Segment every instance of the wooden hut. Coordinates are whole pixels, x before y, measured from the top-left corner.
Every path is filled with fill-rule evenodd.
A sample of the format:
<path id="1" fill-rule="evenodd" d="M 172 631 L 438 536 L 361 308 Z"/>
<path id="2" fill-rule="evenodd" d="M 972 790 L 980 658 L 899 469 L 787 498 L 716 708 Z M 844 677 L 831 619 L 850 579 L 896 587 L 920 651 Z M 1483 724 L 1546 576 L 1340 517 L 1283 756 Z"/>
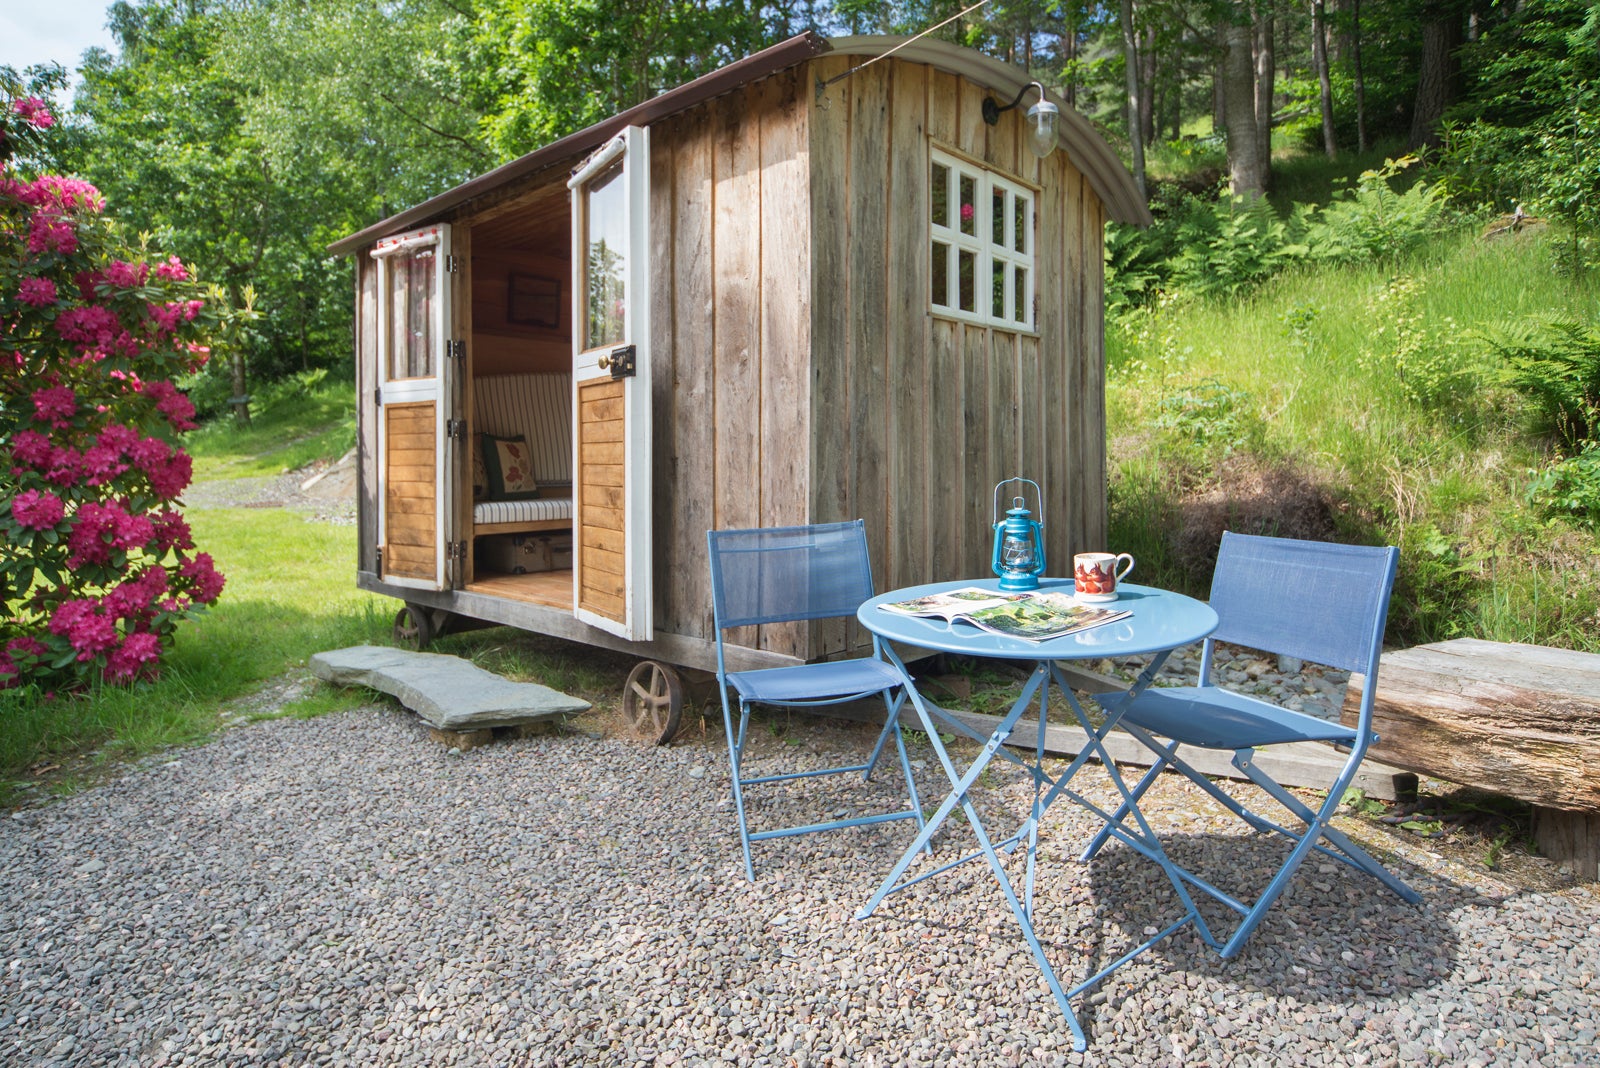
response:
<path id="1" fill-rule="evenodd" d="M 406 601 L 398 623 L 421 639 L 456 618 L 503 624 L 638 654 L 655 663 L 714 666 L 706 529 L 866 519 L 879 588 L 988 574 L 992 488 L 1019 473 L 1043 484 L 1046 552 L 1056 574 L 1075 551 L 1104 548 L 1106 514 L 1103 394 L 1103 223 L 1147 223 L 1148 211 L 1130 175 L 1089 124 L 1064 106 L 1056 151 L 1042 159 L 1027 148 L 1026 103 L 986 122 L 983 103 L 1010 104 L 1030 82 L 1019 69 L 946 43 L 874 36 L 828 40 L 807 33 L 766 50 L 569 136 L 338 242 L 333 250 L 355 256 L 360 458 L 359 585 Z M 749 634 L 740 667 L 827 658 L 861 640 L 854 627 L 789 627 Z"/>

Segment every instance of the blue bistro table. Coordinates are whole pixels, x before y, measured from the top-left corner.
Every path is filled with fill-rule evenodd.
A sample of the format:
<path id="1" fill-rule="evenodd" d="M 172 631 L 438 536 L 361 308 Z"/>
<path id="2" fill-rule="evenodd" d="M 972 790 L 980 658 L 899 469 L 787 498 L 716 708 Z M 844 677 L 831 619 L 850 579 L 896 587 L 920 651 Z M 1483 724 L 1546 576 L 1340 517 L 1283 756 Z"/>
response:
<path id="1" fill-rule="evenodd" d="M 970 624 L 881 611 L 878 606 L 971 586 L 997 590 L 997 579 L 932 584 L 892 591 L 865 602 L 857 612 L 862 625 L 885 640 L 884 653 L 905 677 L 908 694 L 951 785 L 952 790 L 858 916 L 866 919 L 890 895 L 981 856 L 986 858 L 1029 947 L 1071 1029 L 1076 1050 L 1083 1051 L 1087 1040 L 1068 1000 L 1198 916 L 1192 900 L 1104 748 L 1104 739 L 1115 726 L 1123 703 L 1149 686 L 1173 649 L 1204 639 L 1218 626 L 1218 616 L 1208 605 L 1189 597 L 1142 585 L 1120 584 L 1118 601 L 1106 606 L 1131 612 L 1129 618 L 1039 642 L 993 634 Z M 1069 991 L 1064 991 L 1034 932 L 1032 916 L 1039 819 L 1053 801 L 1065 795 L 1098 815 L 1118 838 L 1158 863 L 1167 874 L 1187 912 L 1182 918 Z M 1011 709 L 987 739 L 926 700 L 891 643 L 965 656 L 1033 661 L 1035 668 Z M 998 842 L 992 841 L 967 792 L 997 754 L 1025 768 L 1034 781 L 1034 798 L 1029 816 L 1015 833 Z M 1096 730 L 1072 691 L 1056 662 L 1155 653 L 1123 698 L 1100 697 L 1107 718 Z M 1063 772 L 1053 780 L 1042 767 L 1052 681 L 1087 735 L 1087 745 Z M 959 805 L 980 849 L 936 869 L 900 881 L 937 830 Z M 1076 773 L 1090 758 L 1101 760 L 1138 827 L 1138 833 L 1122 829 L 1118 820 L 1067 786 Z M 1002 748 L 1025 712 L 1038 708 L 1038 737 L 1032 761 Z M 984 743 L 966 771 L 958 770 L 938 733 L 942 725 Z M 1026 841 L 1026 879 L 1020 898 L 996 851 L 1010 852 Z M 1041 592 L 1073 593 L 1072 579 L 1042 579 Z"/>

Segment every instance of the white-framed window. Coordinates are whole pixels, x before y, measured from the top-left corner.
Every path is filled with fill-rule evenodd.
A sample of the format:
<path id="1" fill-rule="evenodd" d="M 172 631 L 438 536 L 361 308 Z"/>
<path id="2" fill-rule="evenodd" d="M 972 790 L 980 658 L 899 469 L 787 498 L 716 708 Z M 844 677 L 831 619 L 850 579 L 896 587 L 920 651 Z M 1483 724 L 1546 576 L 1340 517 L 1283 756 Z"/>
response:
<path id="1" fill-rule="evenodd" d="M 1015 330 L 1033 330 L 1035 271 L 1034 228 L 1035 196 L 1029 188 L 979 165 L 932 147 L 930 164 L 931 304 L 935 314 Z"/>

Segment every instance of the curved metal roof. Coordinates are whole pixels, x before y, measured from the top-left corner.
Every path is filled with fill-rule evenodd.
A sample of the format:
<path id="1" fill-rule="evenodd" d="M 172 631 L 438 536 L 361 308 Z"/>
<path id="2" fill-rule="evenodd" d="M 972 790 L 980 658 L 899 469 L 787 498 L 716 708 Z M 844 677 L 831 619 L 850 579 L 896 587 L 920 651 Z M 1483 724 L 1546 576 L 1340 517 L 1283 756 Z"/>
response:
<path id="1" fill-rule="evenodd" d="M 648 125 L 823 54 L 859 56 L 866 60 L 888 54 L 962 76 L 1010 98 L 1033 80 L 1020 69 L 968 49 L 928 38 L 909 43 L 910 37 L 864 36 L 829 39 L 806 32 L 657 96 L 608 119 L 556 141 L 329 245 L 334 254 L 349 254 L 385 236 L 445 217 L 452 210 L 530 175 L 581 156 L 630 125 Z M 1090 124 L 1073 109 L 1062 104 L 1059 143 L 1105 204 L 1109 218 L 1145 227 L 1151 220 L 1146 203 L 1128 171 Z"/>

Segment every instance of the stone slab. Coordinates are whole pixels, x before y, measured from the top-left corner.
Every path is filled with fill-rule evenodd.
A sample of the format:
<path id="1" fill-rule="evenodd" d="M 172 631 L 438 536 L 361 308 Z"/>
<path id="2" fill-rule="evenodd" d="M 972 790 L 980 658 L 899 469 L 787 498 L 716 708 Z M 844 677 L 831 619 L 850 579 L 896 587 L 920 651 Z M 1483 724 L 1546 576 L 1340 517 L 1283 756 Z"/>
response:
<path id="1" fill-rule="evenodd" d="M 312 655 L 310 669 L 318 678 L 339 685 L 367 687 L 393 696 L 437 730 L 467 731 L 517 725 L 573 716 L 590 709 L 589 703 L 538 684 L 512 682 L 456 656 L 373 646 L 356 646 Z"/>

